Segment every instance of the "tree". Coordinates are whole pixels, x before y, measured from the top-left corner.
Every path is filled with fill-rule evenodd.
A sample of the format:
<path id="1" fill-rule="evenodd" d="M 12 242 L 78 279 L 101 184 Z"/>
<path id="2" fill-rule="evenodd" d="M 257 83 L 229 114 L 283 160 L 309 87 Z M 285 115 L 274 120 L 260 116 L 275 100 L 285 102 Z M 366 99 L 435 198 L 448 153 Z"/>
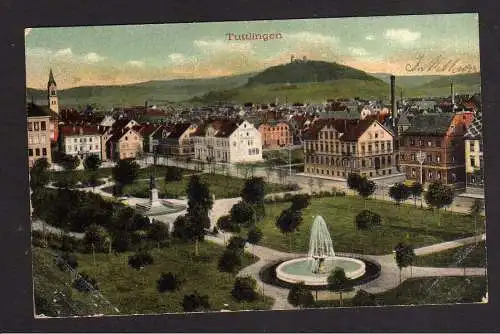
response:
<path id="1" fill-rule="evenodd" d="M 348 174 L 347 182 L 348 188 L 353 190 L 357 191 L 362 180 L 362 178 L 359 174 L 353 173 L 349 173 L 351 174 Z"/>
<path id="2" fill-rule="evenodd" d="M 148 239 L 156 243 L 157 248 L 160 248 L 160 245 L 164 242 L 169 239 L 170 233 L 169 228 L 166 224 L 162 222 L 157 220 L 153 220 L 153 222 L 148 226 L 147 233 Z"/>
<path id="3" fill-rule="evenodd" d="M 174 274 L 170 272 L 166 273 L 162 273 L 160 277 L 157 281 L 157 290 L 161 293 L 168 291 L 175 291 L 180 290 L 181 285 L 185 282 L 184 281 Z"/>
<path id="4" fill-rule="evenodd" d="M 203 183 L 198 175 L 192 175 L 190 179 L 187 187 L 188 207 L 190 207 L 193 205 L 199 205 L 208 212 L 213 206 L 213 198 L 210 193 L 208 185 L 204 181 Z"/>
<path id="5" fill-rule="evenodd" d="M 342 293 L 351 289 L 352 288 L 352 284 L 350 279 L 346 277 L 344 269 L 340 268 L 335 268 L 330 274 L 327 279 L 328 285 L 328 290 L 339 293 L 340 299 L 340 307 L 343 303 Z"/>
<path id="6" fill-rule="evenodd" d="M 243 238 L 239 236 L 232 236 L 229 240 L 227 247 L 227 249 L 231 250 L 235 252 L 240 255 L 243 253 L 246 244 L 246 240 Z"/>
<path id="7" fill-rule="evenodd" d="M 353 306 L 375 306 L 377 305 L 376 301 L 375 296 L 362 289 L 359 289 L 356 294 L 351 301 Z"/>
<path id="8" fill-rule="evenodd" d="M 289 241 L 289 245 L 290 253 L 292 250 L 292 244 L 291 233 L 295 232 L 301 223 L 303 222 L 302 213 L 301 211 L 296 211 L 289 209 L 284 209 L 276 221 L 276 225 L 283 234 L 288 236 Z"/>
<path id="9" fill-rule="evenodd" d="M 397 183 L 395 184 L 389 188 L 389 196 L 399 205 L 403 202 L 408 199 L 410 195 L 410 191 L 408 187 L 402 183 Z"/>
<path id="10" fill-rule="evenodd" d="M 263 235 L 263 233 L 259 228 L 255 227 L 253 227 L 248 231 L 247 238 L 248 243 L 255 245 L 259 243 L 262 239 Z"/>
<path id="11" fill-rule="evenodd" d="M 250 302 L 254 301 L 259 297 L 256 291 L 257 283 L 255 279 L 249 276 L 244 277 L 237 277 L 234 284 L 232 289 L 231 294 L 234 298 L 240 302 L 242 301 L 246 301 Z"/>
<path id="12" fill-rule="evenodd" d="M 255 211 L 251 204 L 245 201 L 241 201 L 235 204 L 234 204 L 230 211 L 230 216 L 231 222 L 244 226 L 249 226 L 254 222 L 255 218 Z"/>
<path id="13" fill-rule="evenodd" d="M 242 264 L 240 255 L 236 252 L 230 249 L 226 249 L 222 255 L 219 259 L 218 263 L 218 267 L 219 271 L 229 273 L 235 273 L 237 270 L 241 265 Z"/>
<path id="14" fill-rule="evenodd" d="M 482 201 L 479 199 L 475 199 L 471 207 L 469 212 L 472 218 L 473 218 L 474 226 L 474 233 L 476 237 L 477 235 L 477 222 L 481 215 L 481 214 L 483 207 Z M 477 245 L 477 241 L 476 239 L 476 243 Z"/>
<path id="15" fill-rule="evenodd" d="M 310 203 L 310 195 L 308 194 L 296 194 L 292 199 L 292 204 L 290 209 L 293 211 L 300 211 L 308 207 Z"/>
<path id="16" fill-rule="evenodd" d="M 356 227 L 360 230 L 364 230 L 372 228 L 381 224 L 381 216 L 378 214 L 369 210 L 363 210 L 357 215 L 355 219 Z"/>
<path id="17" fill-rule="evenodd" d="M 75 269 L 78 267 L 78 263 L 77 258 L 74 254 L 64 253 L 58 260 L 58 266 L 62 271 L 66 271 L 66 265 L 73 269 Z"/>
<path id="18" fill-rule="evenodd" d="M 50 179 L 50 174 L 48 170 L 49 164 L 46 158 L 40 158 L 35 161 L 30 171 L 30 186 L 33 191 L 45 187 L 49 183 Z"/>
<path id="19" fill-rule="evenodd" d="M 400 272 L 399 279 L 400 277 L 400 285 L 401 283 L 402 279 L 401 275 L 403 267 L 404 268 L 412 265 L 415 255 L 414 251 L 413 246 L 403 243 L 398 243 L 394 249 L 395 253 L 395 259 Z"/>
<path id="20" fill-rule="evenodd" d="M 135 214 L 133 217 L 132 229 L 135 230 L 143 230 L 147 228 L 150 224 L 150 220 L 148 217 L 141 214 Z"/>
<path id="21" fill-rule="evenodd" d="M 105 247 L 108 239 L 110 237 L 107 231 L 103 227 L 98 225 L 92 224 L 87 228 L 85 232 L 83 241 L 86 246 L 88 250 L 94 250 L 99 252 L 101 251 L 105 251 Z"/>
<path id="22" fill-rule="evenodd" d="M 183 176 L 182 171 L 183 170 L 179 168 L 174 166 L 168 166 L 166 167 L 165 178 L 165 182 L 180 181 L 181 181 Z"/>
<path id="23" fill-rule="evenodd" d="M 304 282 L 299 282 L 301 283 L 294 284 L 289 291 L 287 299 L 290 304 L 296 307 L 311 307 L 314 303 L 314 299 L 312 294 L 310 290 L 305 286 Z"/>
<path id="24" fill-rule="evenodd" d="M 188 295 L 184 295 L 182 305 L 184 312 L 196 312 L 200 311 L 207 310 L 210 308 L 209 297 L 206 295 L 201 296 L 198 292 L 195 291 L 194 293 Z"/>
<path id="25" fill-rule="evenodd" d="M 218 229 L 223 231 L 224 232 L 229 232 L 238 233 L 242 230 L 241 229 L 239 225 L 234 223 L 233 222 L 230 215 L 224 215 L 219 218 L 216 225 Z"/>
<path id="26" fill-rule="evenodd" d="M 245 181 L 246 182 L 243 189 L 241 193 L 242 200 L 250 204 L 254 207 L 256 214 L 256 218 L 260 220 L 265 216 L 264 202 L 265 194 L 265 183 L 262 177 L 253 177 Z"/>
<path id="27" fill-rule="evenodd" d="M 425 195 L 425 199 L 428 205 L 433 208 L 439 210 L 445 206 L 450 205 L 453 201 L 454 194 L 452 188 L 438 181 L 430 184 L 427 191 Z M 441 223 L 438 219 L 438 225 Z"/>
<path id="28" fill-rule="evenodd" d="M 138 270 L 148 265 L 153 264 L 154 260 L 150 253 L 148 252 L 143 250 L 134 255 L 130 256 L 129 255 L 128 262 L 129 266 L 137 270 Z"/>
<path id="29" fill-rule="evenodd" d="M 376 186 L 374 182 L 365 178 L 362 178 L 358 186 L 357 191 L 362 198 L 363 196 L 365 209 L 366 209 L 367 200 L 369 196 L 371 196 L 374 192 L 376 188 Z"/>
<path id="30" fill-rule="evenodd" d="M 120 186 L 124 186 L 133 183 L 137 178 L 139 173 L 140 167 L 134 160 L 126 159 L 121 159 L 112 169 L 112 176 L 116 183 Z"/>
<path id="31" fill-rule="evenodd" d="M 80 163 L 80 159 L 76 156 L 66 155 L 62 161 L 61 162 L 62 165 L 64 169 L 68 171 L 72 171 L 74 170 L 78 167 Z"/>
<path id="32" fill-rule="evenodd" d="M 117 252 L 125 252 L 129 250 L 131 246 L 131 237 L 129 233 L 124 231 L 114 231 L 113 233 L 112 240 L 114 247 Z"/>
<path id="33" fill-rule="evenodd" d="M 416 203 L 417 197 L 421 197 L 421 196 L 423 192 L 423 187 L 421 183 L 415 182 L 409 187 L 412 197 L 413 197 L 415 206 L 416 206 Z"/>
<path id="34" fill-rule="evenodd" d="M 91 154 L 86 157 L 83 164 L 86 171 L 93 172 L 97 171 L 100 167 L 102 163 L 102 162 L 98 156 L 94 154 Z"/>

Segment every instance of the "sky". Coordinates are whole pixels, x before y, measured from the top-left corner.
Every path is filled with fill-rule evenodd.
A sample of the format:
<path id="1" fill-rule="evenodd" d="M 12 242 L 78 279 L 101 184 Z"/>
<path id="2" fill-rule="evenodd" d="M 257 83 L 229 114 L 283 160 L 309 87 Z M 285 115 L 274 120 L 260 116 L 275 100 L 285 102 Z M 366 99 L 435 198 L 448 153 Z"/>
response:
<path id="1" fill-rule="evenodd" d="M 259 71 L 269 67 L 289 62 L 291 55 L 316 60 L 335 62 L 373 73 L 391 73 L 397 75 L 438 74 L 452 74 L 435 72 L 437 67 L 419 73 L 411 71 L 419 58 L 424 65 L 439 56 L 442 64 L 448 61 L 455 62 L 459 69 L 472 66 L 479 69 L 479 27 L 477 14 L 447 14 L 443 15 L 428 15 L 287 20 L 168 24 L 41 28 L 25 28 L 25 42 L 27 86 L 34 88 L 46 88 L 50 68 L 52 68 L 59 89 L 92 85 L 117 85 L 156 80 L 166 80 L 182 78 L 205 78 L 239 74 Z M 261 34 L 274 34 L 275 39 L 235 40 L 234 36 L 247 33 Z"/>

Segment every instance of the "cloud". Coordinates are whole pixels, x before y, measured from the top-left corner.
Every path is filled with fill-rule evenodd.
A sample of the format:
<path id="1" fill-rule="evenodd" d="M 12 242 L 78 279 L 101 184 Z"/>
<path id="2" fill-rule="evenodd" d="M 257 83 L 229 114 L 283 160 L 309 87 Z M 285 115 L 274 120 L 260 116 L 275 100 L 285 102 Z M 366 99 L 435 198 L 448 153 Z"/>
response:
<path id="1" fill-rule="evenodd" d="M 421 38 L 421 33 L 416 31 L 412 31 L 408 29 L 390 29 L 385 32 L 385 38 L 390 41 L 399 42 L 405 44 L 407 44 L 415 41 Z"/>
<path id="2" fill-rule="evenodd" d="M 317 33 L 305 32 L 301 32 L 297 33 L 283 35 L 285 39 L 297 42 L 319 45 L 324 46 L 333 46 L 338 44 L 338 38 L 333 35 L 325 35 Z"/>
<path id="3" fill-rule="evenodd" d="M 168 58 L 170 62 L 178 64 L 183 63 L 187 61 L 187 57 L 184 55 L 180 53 L 173 53 L 169 55 Z"/>
<path id="4" fill-rule="evenodd" d="M 365 56 L 369 55 L 368 51 L 366 49 L 359 47 L 349 47 L 348 50 L 351 55 L 356 56 Z"/>
<path id="5" fill-rule="evenodd" d="M 56 57 L 70 57 L 74 54 L 73 53 L 71 48 L 65 48 L 67 49 L 62 49 L 55 52 L 54 55 Z"/>
<path id="6" fill-rule="evenodd" d="M 27 37 L 30 33 L 32 30 L 32 28 L 26 28 L 24 31 L 25 37 Z"/>
<path id="7" fill-rule="evenodd" d="M 83 55 L 83 60 L 89 63 L 94 63 L 102 61 L 106 59 L 106 57 L 101 56 L 94 52 L 89 52 L 91 53 L 87 53 L 84 57 Z"/>
<path id="8" fill-rule="evenodd" d="M 364 39 L 371 41 L 375 40 L 375 36 L 373 35 L 368 35 L 364 37 L 366 38 Z"/>
<path id="9" fill-rule="evenodd" d="M 128 65 L 136 67 L 143 67 L 145 65 L 144 61 L 138 60 L 131 60 L 127 62 L 127 66 Z"/>
<path id="10" fill-rule="evenodd" d="M 255 53 L 254 48 L 255 44 L 249 41 L 241 42 L 232 42 L 225 40 L 217 39 L 219 40 L 197 40 L 193 41 L 193 45 L 201 51 L 206 54 L 211 54 L 234 53 L 238 53 L 251 54 Z"/>

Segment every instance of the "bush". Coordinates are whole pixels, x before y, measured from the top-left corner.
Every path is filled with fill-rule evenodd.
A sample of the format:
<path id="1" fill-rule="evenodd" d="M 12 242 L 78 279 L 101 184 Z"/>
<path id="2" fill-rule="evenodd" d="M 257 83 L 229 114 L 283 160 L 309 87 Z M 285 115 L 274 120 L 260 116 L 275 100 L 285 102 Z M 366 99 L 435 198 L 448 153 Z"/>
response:
<path id="1" fill-rule="evenodd" d="M 174 291 L 179 290 L 181 285 L 182 285 L 183 281 L 178 278 L 177 276 L 170 272 L 168 273 L 162 273 L 160 277 L 157 281 L 157 290 L 161 293 L 168 291 Z"/>
<path id="2" fill-rule="evenodd" d="M 243 238 L 239 236 L 232 236 L 229 240 L 227 247 L 227 249 L 234 251 L 238 253 L 242 253 L 244 250 L 246 244 L 246 240 Z"/>
<path id="3" fill-rule="evenodd" d="M 182 169 L 172 166 L 167 166 L 166 168 L 165 177 L 165 181 L 167 182 L 178 181 L 182 180 Z"/>
<path id="4" fill-rule="evenodd" d="M 369 210 L 363 210 L 356 216 L 355 221 L 357 228 L 361 230 L 365 229 L 369 229 L 379 225 L 381 224 L 381 217 L 380 215 Z"/>
<path id="5" fill-rule="evenodd" d="M 233 223 L 230 216 L 228 215 L 224 215 L 219 218 L 217 222 L 217 228 L 223 231 L 227 232 L 238 233 L 241 231 L 241 227 L 237 224 Z"/>
<path id="6" fill-rule="evenodd" d="M 308 290 L 303 282 L 292 285 L 294 286 L 289 290 L 288 298 L 288 302 L 294 306 L 299 307 L 308 307 L 314 304 L 314 299 L 310 290 Z"/>
<path id="7" fill-rule="evenodd" d="M 99 290 L 96 280 L 88 275 L 87 273 L 83 272 L 81 272 L 79 277 L 73 282 L 73 287 L 77 290 L 81 292 L 90 292 L 92 288 L 88 285 L 91 285 L 93 289 L 98 290 Z"/>
<path id="8" fill-rule="evenodd" d="M 246 277 L 237 277 L 234 284 L 231 294 L 236 300 L 240 301 L 248 301 L 250 302 L 255 300 L 259 297 L 256 291 L 255 291 L 257 284 L 256 280 L 253 278 L 248 276 Z"/>
<path id="9" fill-rule="evenodd" d="M 291 201 L 293 197 L 293 195 L 289 193 L 285 193 L 283 197 L 283 200 L 286 201 Z"/>
<path id="10" fill-rule="evenodd" d="M 187 295 L 184 296 L 183 300 L 182 305 L 184 312 L 194 312 L 199 311 L 206 310 L 210 308 L 209 297 L 206 295 L 201 296 L 198 292 L 195 291 L 194 293 Z"/>
<path id="11" fill-rule="evenodd" d="M 154 261 L 152 256 L 146 251 L 141 251 L 135 255 L 129 256 L 128 261 L 129 266 L 130 266 L 135 269 L 138 270 L 147 265 L 153 264 Z"/>
<path id="12" fill-rule="evenodd" d="M 224 272 L 232 273 L 236 272 L 239 267 L 240 267 L 242 263 L 240 255 L 234 251 L 227 248 L 219 259 L 218 263 L 218 267 L 219 271 Z"/>
<path id="13" fill-rule="evenodd" d="M 74 254 L 65 253 L 57 259 L 57 265 L 61 271 L 67 271 L 67 266 L 68 266 L 73 269 L 75 269 L 78 267 L 78 263 L 77 258 Z"/>
<path id="14" fill-rule="evenodd" d="M 353 298 L 352 301 L 352 305 L 355 306 L 373 306 L 377 305 L 376 301 L 375 296 L 371 294 L 366 291 L 361 289 L 356 294 Z"/>
<path id="15" fill-rule="evenodd" d="M 116 231 L 114 235 L 113 236 L 113 244 L 112 242 L 114 249 L 118 252 L 124 252 L 129 251 L 132 243 L 131 236 L 126 232 L 120 231 Z"/>

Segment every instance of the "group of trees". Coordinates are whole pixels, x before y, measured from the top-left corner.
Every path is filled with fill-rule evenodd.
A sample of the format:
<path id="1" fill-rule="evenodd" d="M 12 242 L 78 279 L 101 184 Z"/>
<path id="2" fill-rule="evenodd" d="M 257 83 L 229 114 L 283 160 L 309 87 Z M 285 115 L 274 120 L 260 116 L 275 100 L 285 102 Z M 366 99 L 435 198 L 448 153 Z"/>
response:
<path id="1" fill-rule="evenodd" d="M 366 178 L 355 173 L 348 174 L 347 184 L 349 188 L 356 191 L 364 200 L 365 208 L 366 210 L 367 200 L 376 190 L 376 185 L 373 181 Z"/>
<path id="2" fill-rule="evenodd" d="M 137 162 L 132 159 L 123 159 L 118 161 L 112 169 L 112 175 L 115 185 L 112 193 L 116 196 L 120 196 L 123 192 L 123 188 L 127 185 L 132 184 L 137 178 L 139 174 L 140 167 Z"/>

